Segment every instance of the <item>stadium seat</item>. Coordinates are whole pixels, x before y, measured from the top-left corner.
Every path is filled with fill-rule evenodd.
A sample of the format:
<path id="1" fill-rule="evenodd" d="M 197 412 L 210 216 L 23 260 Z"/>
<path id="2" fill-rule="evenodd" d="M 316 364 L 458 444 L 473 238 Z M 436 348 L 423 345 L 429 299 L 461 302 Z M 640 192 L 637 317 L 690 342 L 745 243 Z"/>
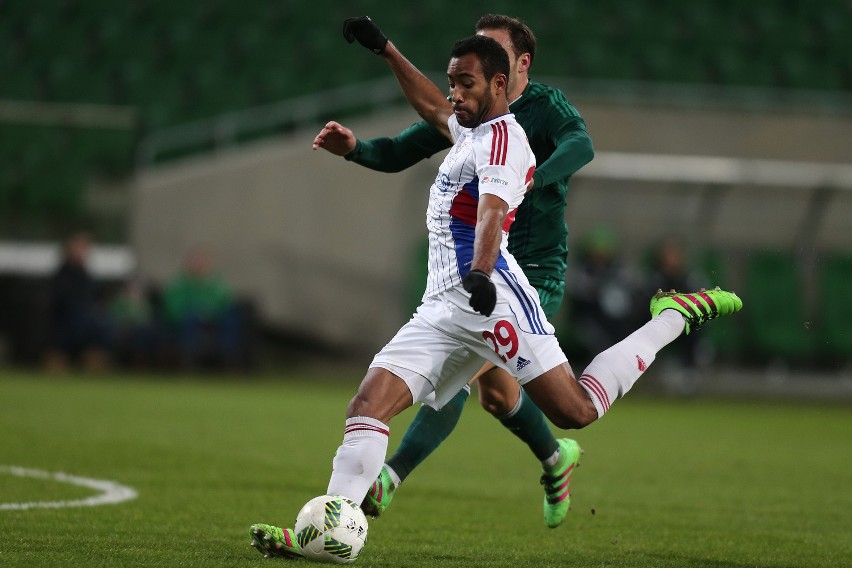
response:
<path id="1" fill-rule="evenodd" d="M 52 216 L 58 216 L 66 220 L 72 219 L 81 211 L 82 203 L 83 173 L 76 163 L 62 160 L 57 156 L 51 159 L 35 164 L 27 173 L 24 182 L 25 188 L 23 208 L 24 214 L 33 215 L 46 214 Z"/>
<path id="2" fill-rule="evenodd" d="M 761 359 L 775 359 L 793 362 L 806 360 L 814 353 L 815 333 L 806 313 L 805 299 L 796 257 L 792 253 L 773 251 L 759 251 L 751 254 L 746 267 L 743 295 L 744 307 L 743 314 L 748 332 L 746 336 L 751 355 Z"/>
<path id="3" fill-rule="evenodd" d="M 701 332 L 713 345 L 719 354 L 727 358 L 740 358 L 743 354 L 743 346 L 742 342 L 744 329 L 743 320 L 739 316 L 726 321 L 721 325 L 707 325 Z M 723 257 L 719 250 L 710 248 L 697 253 L 699 271 L 705 279 L 704 284 L 708 289 L 716 286 L 735 292 L 742 296 L 742 292 L 731 278 L 731 258 Z"/>
<path id="4" fill-rule="evenodd" d="M 280 0 L 183 2 L 152 0 L 117 3 L 113 0 L 75 0 L 44 2 L 35 10 L 30 1 L 0 1 L 0 78 L 0 99 L 54 102 L 106 103 L 138 107 L 144 119 L 140 133 L 259 104 L 265 104 L 386 74 L 381 62 L 353 49 L 342 55 L 338 21 L 350 14 L 343 4 L 334 4 L 318 9 L 315 3 L 284 2 Z M 820 2 L 762 0 L 683 3 L 679 0 L 637 0 L 614 11 L 607 4 L 580 0 L 560 0 L 521 13 L 540 39 L 535 76 L 693 83 L 842 91 L 852 89 L 850 9 L 847 0 L 824 0 Z M 388 10 L 380 0 L 365 0 L 360 9 L 375 16 L 413 59 L 426 70 L 437 71 L 444 65 L 442 51 L 471 27 L 481 10 L 472 4 L 449 5 L 445 0 L 427 0 L 402 10 Z M 85 167 L 127 172 L 129 162 L 124 141 L 117 147 L 86 139 L 77 153 Z M 509 0 L 496 0 L 488 10 L 517 15 L 517 7 Z M 44 153 L 33 148 L 28 133 L 16 139 L 29 155 Z M 3 175 L 4 193 L 20 175 Z M 445 25 L 450 8 L 459 25 Z"/>
<path id="5" fill-rule="evenodd" d="M 852 256 L 845 254 L 834 254 L 823 260 L 819 272 L 819 306 L 818 310 L 819 338 L 819 352 L 835 359 L 842 359 L 852 362 L 852 295 L 849 290 L 852 285 Z"/>
<path id="6" fill-rule="evenodd" d="M 69 153 L 82 165 L 90 167 L 99 174 L 118 175 L 127 173 L 131 170 L 133 149 L 136 135 L 135 131 L 126 129 L 77 129 L 71 134 L 73 147 Z"/>

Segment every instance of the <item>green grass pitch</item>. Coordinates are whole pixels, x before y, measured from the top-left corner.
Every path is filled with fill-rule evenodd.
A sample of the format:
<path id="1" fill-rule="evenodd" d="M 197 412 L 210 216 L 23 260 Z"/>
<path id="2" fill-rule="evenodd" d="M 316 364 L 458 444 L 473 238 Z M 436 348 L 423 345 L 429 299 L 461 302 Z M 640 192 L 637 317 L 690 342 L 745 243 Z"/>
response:
<path id="1" fill-rule="evenodd" d="M 617 403 L 603 420 L 575 434 L 587 452 L 572 481 L 573 505 L 565 525 L 550 531 L 542 522 L 538 465 L 520 442 L 506 432 L 471 399 L 454 435 L 400 488 L 387 515 L 371 522 L 368 544 L 356 565 L 367 567 L 801 567 L 852 566 L 852 413 L 849 406 L 688 400 L 657 400 L 635 395 Z M 118 482 L 138 490 L 138 499 L 109 506 L 0 511 L 0 566 L 131 567 L 248 567 L 280 565 L 286 560 L 264 559 L 249 546 L 248 527 L 253 522 L 291 524 L 302 503 L 325 491 L 334 451 L 341 440 L 346 404 L 360 377 L 356 373 L 340 381 L 288 376 L 242 379 L 45 376 L 7 371 L 0 375 L 0 466 L 18 466 Z M 94 491 L 50 480 L 22 478 L 0 473 L 0 503 L 82 499 Z M 392 422 L 391 448 L 395 447 L 413 413 L 411 409 Z"/>

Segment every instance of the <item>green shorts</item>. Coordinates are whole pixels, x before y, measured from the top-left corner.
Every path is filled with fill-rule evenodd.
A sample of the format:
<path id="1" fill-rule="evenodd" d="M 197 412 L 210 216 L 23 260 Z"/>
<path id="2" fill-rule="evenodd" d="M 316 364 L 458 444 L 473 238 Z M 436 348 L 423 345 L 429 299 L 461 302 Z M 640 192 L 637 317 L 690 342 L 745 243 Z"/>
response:
<path id="1" fill-rule="evenodd" d="M 564 297 L 565 285 L 565 281 L 553 278 L 529 280 L 531 284 L 538 292 L 542 308 L 547 318 L 550 319 L 558 312 Z"/>

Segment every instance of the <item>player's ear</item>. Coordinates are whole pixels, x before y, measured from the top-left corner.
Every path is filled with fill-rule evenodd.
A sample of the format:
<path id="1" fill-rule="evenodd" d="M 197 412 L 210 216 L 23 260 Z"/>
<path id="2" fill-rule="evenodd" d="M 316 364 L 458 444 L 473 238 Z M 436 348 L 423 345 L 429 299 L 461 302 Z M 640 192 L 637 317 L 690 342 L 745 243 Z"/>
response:
<path id="1" fill-rule="evenodd" d="M 493 84 L 495 88 L 495 94 L 507 94 L 507 89 L 508 81 L 506 76 L 501 73 L 495 73 L 493 80 Z"/>
<path id="2" fill-rule="evenodd" d="M 527 72 L 531 65 L 531 57 L 529 53 L 524 53 L 518 58 L 517 71 L 518 73 Z"/>

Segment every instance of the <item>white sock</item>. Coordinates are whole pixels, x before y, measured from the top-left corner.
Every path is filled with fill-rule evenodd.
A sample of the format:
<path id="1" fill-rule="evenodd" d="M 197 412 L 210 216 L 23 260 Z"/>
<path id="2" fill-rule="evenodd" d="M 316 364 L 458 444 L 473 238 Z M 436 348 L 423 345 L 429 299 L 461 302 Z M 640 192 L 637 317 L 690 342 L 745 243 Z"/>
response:
<path id="1" fill-rule="evenodd" d="M 346 420 L 343 442 L 338 449 L 333 461 L 333 469 L 326 494 L 345 496 L 360 505 L 370 487 L 380 473 L 387 450 L 388 444 L 389 427 L 378 420 L 366 417 L 354 417 Z"/>
<path id="2" fill-rule="evenodd" d="M 685 321 L 682 315 L 674 310 L 665 310 L 623 340 L 597 355 L 585 370 L 578 380 L 580 384 L 589 394 L 598 412 L 598 417 L 602 416 L 616 399 L 626 394 L 653 361 L 660 350 L 679 336 L 685 328 Z"/>
<path id="3" fill-rule="evenodd" d="M 557 449 L 550 457 L 545 460 L 541 461 L 543 467 L 545 471 L 549 471 L 553 469 L 554 466 L 558 463 L 560 455 L 560 451 L 558 447 Z"/>

